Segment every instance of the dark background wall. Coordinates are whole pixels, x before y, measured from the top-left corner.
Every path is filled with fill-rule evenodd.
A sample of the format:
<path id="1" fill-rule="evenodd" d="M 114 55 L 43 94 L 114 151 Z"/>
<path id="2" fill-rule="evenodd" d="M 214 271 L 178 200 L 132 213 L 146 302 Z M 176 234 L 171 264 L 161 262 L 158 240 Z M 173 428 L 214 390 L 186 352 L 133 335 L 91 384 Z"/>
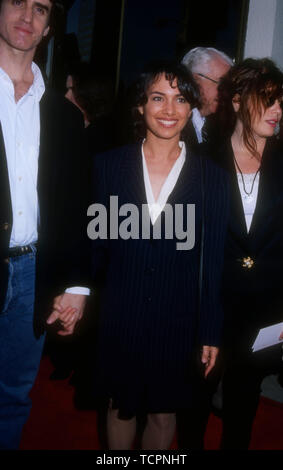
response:
<path id="1" fill-rule="evenodd" d="M 89 61 L 95 70 L 102 71 L 110 75 L 115 83 L 119 82 L 124 86 L 128 86 L 146 63 L 154 59 L 166 58 L 171 59 L 176 58 L 180 59 L 190 48 L 197 46 L 211 46 L 222 50 L 233 58 L 237 57 L 239 52 L 239 33 L 243 22 L 242 13 L 247 4 L 248 0 L 220 0 L 209 2 L 183 0 L 93 0 L 95 9 L 92 32 L 92 47 Z M 66 9 L 62 19 L 58 21 L 53 57 L 52 82 L 58 87 L 62 86 L 69 63 L 78 59 L 79 51 L 76 34 L 66 34 L 68 23 L 79 21 L 78 12 L 82 4 L 90 0 L 65 0 Z M 121 23 L 121 14 L 123 19 Z"/>
<path id="2" fill-rule="evenodd" d="M 181 58 L 190 48 L 198 46 L 211 46 L 222 50 L 233 58 L 236 56 L 238 43 L 238 33 L 240 24 L 241 0 L 219 0 L 211 2 L 207 2 L 184 0 L 145 0 L 141 1 L 129 0 L 126 3 L 124 25 L 123 44 L 121 62 L 121 78 L 127 83 L 140 71 L 146 62 L 155 58 Z"/>
<path id="3" fill-rule="evenodd" d="M 144 0 L 141 2 L 129 0 L 126 4 L 124 21 L 123 40 L 121 59 L 121 71 L 120 78 L 128 85 L 133 79 L 142 69 L 146 62 L 156 59 L 174 58 L 176 55 L 176 48 L 179 32 L 182 28 L 183 8 L 183 1 L 153 0 Z"/>

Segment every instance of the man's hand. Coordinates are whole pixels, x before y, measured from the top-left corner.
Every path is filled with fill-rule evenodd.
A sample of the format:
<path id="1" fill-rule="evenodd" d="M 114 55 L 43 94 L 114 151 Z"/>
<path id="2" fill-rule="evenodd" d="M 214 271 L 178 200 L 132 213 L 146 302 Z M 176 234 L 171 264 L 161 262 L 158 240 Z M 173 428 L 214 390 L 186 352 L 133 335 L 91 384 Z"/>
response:
<path id="1" fill-rule="evenodd" d="M 201 362 L 206 365 L 205 366 L 205 378 L 208 375 L 215 365 L 216 360 L 219 350 L 219 348 L 211 346 L 203 346 L 202 351 Z"/>
<path id="2" fill-rule="evenodd" d="M 64 336 L 72 334 L 74 330 L 76 324 L 82 317 L 86 301 L 87 296 L 79 294 L 65 293 L 54 298 L 53 309 L 51 314 L 47 320 L 47 324 L 52 324 L 58 319 L 62 325 L 63 329 L 58 331 L 58 334 Z"/>
<path id="3" fill-rule="evenodd" d="M 279 340 L 283 340 L 283 330 L 279 337 Z"/>

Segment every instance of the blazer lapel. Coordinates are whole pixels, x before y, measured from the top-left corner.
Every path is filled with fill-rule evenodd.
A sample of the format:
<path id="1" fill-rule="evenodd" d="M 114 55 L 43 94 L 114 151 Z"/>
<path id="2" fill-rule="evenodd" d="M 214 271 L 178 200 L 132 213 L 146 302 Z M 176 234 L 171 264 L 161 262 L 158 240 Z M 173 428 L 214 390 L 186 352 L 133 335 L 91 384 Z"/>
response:
<path id="1" fill-rule="evenodd" d="M 281 175 L 278 176 L 275 165 L 273 152 L 271 152 L 272 146 L 272 139 L 271 141 L 267 141 L 263 155 L 262 160 L 260 174 L 258 193 L 256 206 L 249 233 L 250 237 L 254 239 L 254 241 L 264 234 L 264 229 L 266 225 L 266 221 L 271 214 L 272 216 L 272 210 L 276 205 L 276 201 L 278 197 L 282 192 L 282 188 Z"/>
<path id="2" fill-rule="evenodd" d="M 48 174 L 47 169 L 47 161 L 46 157 L 47 153 L 48 137 L 46 134 L 46 123 L 48 122 L 46 117 L 45 94 L 40 101 L 40 141 L 38 163 L 38 170 L 37 187 L 39 206 L 39 216 L 48 206 L 47 201 L 44 199 L 47 194 L 45 190 L 47 179 Z"/>
<path id="3" fill-rule="evenodd" d="M 186 158 L 184 164 L 174 187 L 168 198 L 167 203 L 171 203 L 173 205 L 177 203 L 182 203 L 186 201 L 194 203 L 196 200 L 197 194 L 200 194 L 200 178 L 199 167 L 200 169 L 199 160 L 200 156 L 197 156 L 186 147 Z"/>
<path id="4" fill-rule="evenodd" d="M 193 124 L 192 119 L 190 119 L 187 124 L 184 131 L 183 132 L 183 140 L 185 141 L 186 145 L 186 147 L 190 150 L 195 151 L 199 146 L 200 145 L 198 141 L 195 129 Z"/>
<path id="5" fill-rule="evenodd" d="M 122 167 L 124 182 L 122 182 L 126 192 L 126 202 L 130 202 L 137 205 L 145 204 L 147 202 L 146 198 L 146 194 L 144 182 L 142 161 L 141 142 L 127 147 L 126 148 L 126 152 L 123 161 L 123 165 Z"/>
<path id="6" fill-rule="evenodd" d="M 0 251 L 5 250 L 9 244 L 9 240 L 11 231 L 13 218 L 12 209 L 10 187 L 8 171 L 6 154 L 4 141 L 1 124 L 0 122 L 0 202 L 1 200 L 0 207 Z"/>
<path id="7" fill-rule="evenodd" d="M 39 206 L 39 214 L 42 221 L 42 214 L 47 220 L 49 208 L 54 204 L 56 205 L 56 201 L 51 200 L 56 197 L 54 190 L 52 192 L 52 185 L 55 173 L 60 165 L 60 160 L 53 157 L 58 155 L 58 150 L 56 147 L 56 138 L 59 134 L 61 129 L 54 115 L 56 111 L 56 103 L 54 103 L 52 95 L 48 95 L 46 91 L 40 102 L 40 141 L 38 167 L 38 175 L 37 186 Z"/>

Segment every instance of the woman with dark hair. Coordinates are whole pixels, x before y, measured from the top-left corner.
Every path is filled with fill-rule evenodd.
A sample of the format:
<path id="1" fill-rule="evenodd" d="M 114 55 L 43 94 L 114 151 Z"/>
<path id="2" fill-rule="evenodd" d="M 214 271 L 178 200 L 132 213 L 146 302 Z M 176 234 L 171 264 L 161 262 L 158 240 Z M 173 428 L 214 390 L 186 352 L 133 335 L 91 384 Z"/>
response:
<path id="1" fill-rule="evenodd" d="M 228 235 L 224 260 L 223 292 L 224 306 L 224 327 L 225 366 L 223 382 L 223 449 L 247 449 L 251 438 L 252 426 L 259 400 L 261 382 L 266 375 L 279 370 L 282 364 L 282 353 L 280 344 L 254 353 L 252 348 L 257 335 L 261 328 L 281 322 L 283 318 L 283 295 L 282 282 L 283 260 L 283 187 L 282 183 L 283 167 L 283 158 L 281 144 L 273 135 L 278 132 L 282 117 L 283 75 L 270 59 L 247 59 L 231 69 L 222 81 L 219 88 L 220 113 L 223 121 L 223 133 L 229 136 L 223 148 L 217 151 L 216 159 L 231 174 L 231 208 Z"/>
<path id="2" fill-rule="evenodd" d="M 96 158 L 93 184 L 95 204 L 88 215 L 104 210 L 99 219 L 91 222 L 88 228 L 93 245 L 92 261 L 94 276 L 103 268 L 106 279 L 102 290 L 98 348 L 98 365 L 95 386 L 96 395 L 107 398 L 108 407 L 107 428 L 109 449 L 131 449 L 136 434 L 136 417 L 142 414 L 147 416 L 141 444 L 143 449 L 169 449 L 175 430 L 175 414 L 178 409 L 186 408 L 191 405 L 193 349 L 202 350 L 201 359 L 205 377 L 214 366 L 221 329 L 221 309 L 218 296 L 227 209 L 227 190 L 224 172 L 212 163 L 189 153 L 180 138 L 199 96 L 191 75 L 180 65 L 161 64 L 143 73 L 137 83 L 134 108 L 135 126 L 143 140 L 137 144 L 114 150 Z M 202 273 L 202 289 L 206 293 L 199 309 L 199 285 L 200 269 Z M 100 224 L 107 219 L 107 226 L 103 229 Z"/>

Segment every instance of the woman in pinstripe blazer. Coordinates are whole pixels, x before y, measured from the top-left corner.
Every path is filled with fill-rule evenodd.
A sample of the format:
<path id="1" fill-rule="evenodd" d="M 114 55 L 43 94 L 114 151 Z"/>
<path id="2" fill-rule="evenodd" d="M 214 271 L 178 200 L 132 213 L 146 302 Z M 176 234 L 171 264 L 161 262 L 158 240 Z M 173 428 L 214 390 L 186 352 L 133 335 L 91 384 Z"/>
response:
<path id="1" fill-rule="evenodd" d="M 107 423 L 109 448 L 114 449 L 130 449 L 136 435 L 136 416 L 143 412 L 148 416 L 141 443 L 143 449 L 169 449 L 174 434 L 176 410 L 189 407 L 192 394 L 192 361 L 195 348 L 199 348 L 205 376 L 213 368 L 217 355 L 222 323 L 222 311 L 218 297 L 227 214 L 227 190 L 225 173 L 212 163 L 188 152 L 180 139 L 191 113 L 191 108 L 197 104 L 198 92 L 192 78 L 182 66 L 163 64 L 143 73 L 138 81 L 135 106 L 139 127 L 144 129 L 144 142 L 111 151 L 95 158 L 94 173 L 94 203 L 89 210 L 89 215 L 96 215 L 87 228 L 92 240 L 92 262 L 94 278 L 103 270 L 106 277 L 102 289 L 96 379 L 96 396 L 107 398 L 109 404 Z M 203 276 L 202 287 L 204 294 L 199 308 L 199 281 L 201 236 L 203 232 Z"/>

